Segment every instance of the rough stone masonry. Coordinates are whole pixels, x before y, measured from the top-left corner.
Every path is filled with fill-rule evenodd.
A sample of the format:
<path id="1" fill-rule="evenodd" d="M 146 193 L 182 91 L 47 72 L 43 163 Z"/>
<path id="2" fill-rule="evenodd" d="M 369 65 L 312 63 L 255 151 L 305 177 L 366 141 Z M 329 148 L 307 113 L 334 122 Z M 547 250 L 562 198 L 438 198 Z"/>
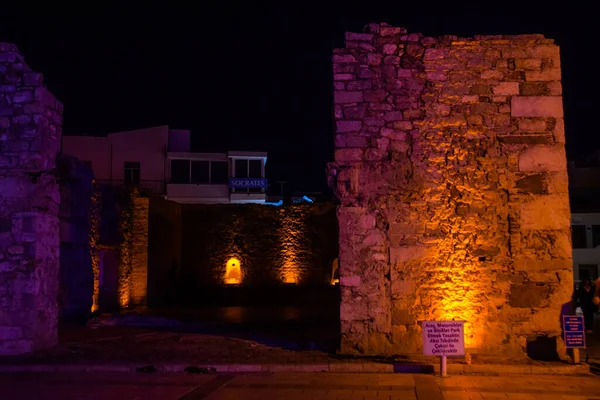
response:
<path id="1" fill-rule="evenodd" d="M 573 289 L 568 196 L 559 48 L 541 35 L 454 37 L 427 37 L 385 24 L 370 24 L 363 33 L 346 33 L 346 48 L 334 49 L 335 162 L 330 165 L 330 183 L 339 199 L 341 313 L 342 353 L 389 355 L 421 353 L 421 320 L 465 320 L 465 344 L 471 353 L 525 356 L 528 342 L 555 341 L 559 355 L 564 355 L 560 321 L 561 306 L 569 300 Z"/>
<path id="2" fill-rule="evenodd" d="M 59 280 L 59 188 L 56 180 L 55 161 L 60 148 L 62 104 L 44 87 L 42 75 L 31 71 L 14 45 L 0 43 L 0 355 L 23 354 L 57 344 L 57 321 L 58 311 L 57 300 Z"/>

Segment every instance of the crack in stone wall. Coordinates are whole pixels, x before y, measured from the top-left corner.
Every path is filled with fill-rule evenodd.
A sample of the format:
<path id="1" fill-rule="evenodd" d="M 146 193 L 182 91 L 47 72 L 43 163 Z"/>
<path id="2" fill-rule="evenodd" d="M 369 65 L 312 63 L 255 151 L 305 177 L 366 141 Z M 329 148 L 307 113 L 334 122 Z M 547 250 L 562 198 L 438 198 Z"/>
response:
<path id="1" fill-rule="evenodd" d="M 524 356 L 528 341 L 541 336 L 558 337 L 559 354 L 564 355 L 560 327 L 561 306 L 571 298 L 572 286 L 569 213 L 559 48 L 541 35 L 454 37 L 428 37 L 384 24 L 370 24 L 363 33 L 346 33 L 346 46 L 333 52 L 335 135 L 335 162 L 329 165 L 330 184 L 339 199 L 340 261 L 342 352 L 357 354 L 413 354 L 421 352 L 420 320 L 465 320 L 465 344 L 472 352 Z"/>

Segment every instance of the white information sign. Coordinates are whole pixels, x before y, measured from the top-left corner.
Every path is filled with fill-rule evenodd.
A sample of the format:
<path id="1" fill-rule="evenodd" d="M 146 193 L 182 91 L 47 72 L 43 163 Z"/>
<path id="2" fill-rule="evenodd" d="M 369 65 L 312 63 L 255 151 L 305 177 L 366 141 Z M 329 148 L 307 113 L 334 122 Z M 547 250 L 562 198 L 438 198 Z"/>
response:
<path id="1" fill-rule="evenodd" d="M 423 353 L 427 356 L 465 356 L 464 335 L 464 321 L 422 321 L 423 348 Z"/>

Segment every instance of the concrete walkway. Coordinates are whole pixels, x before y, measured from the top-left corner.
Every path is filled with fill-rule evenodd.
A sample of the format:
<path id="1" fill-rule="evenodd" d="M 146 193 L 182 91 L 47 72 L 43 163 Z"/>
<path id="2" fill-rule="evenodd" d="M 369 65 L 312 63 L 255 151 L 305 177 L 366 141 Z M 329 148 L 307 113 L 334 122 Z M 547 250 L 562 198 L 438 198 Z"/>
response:
<path id="1" fill-rule="evenodd" d="M 573 377 L 523 376 L 499 377 L 475 376 L 453 376 L 441 379 L 430 375 L 366 374 L 299 374 L 295 373 L 190 375 L 176 374 L 79 374 L 0 374 L 1 399 L 53 400 L 57 399 L 98 400 L 110 399 L 121 400 L 197 400 L 201 399 L 214 400 L 296 400 L 355 400 L 410 399 L 443 400 L 475 399 L 564 400 L 577 400 L 600 399 L 600 380 L 596 377 Z"/>

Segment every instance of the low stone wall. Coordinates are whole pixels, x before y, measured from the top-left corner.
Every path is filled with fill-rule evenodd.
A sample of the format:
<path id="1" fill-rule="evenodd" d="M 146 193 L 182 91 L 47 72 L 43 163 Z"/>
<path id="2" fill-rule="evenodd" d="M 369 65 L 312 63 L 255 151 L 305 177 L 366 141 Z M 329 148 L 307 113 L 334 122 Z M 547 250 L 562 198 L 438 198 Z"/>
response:
<path id="1" fill-rule="evenodd" d="M 330 283 L 332 262 L 337 256 L 337 225 L 334 204 L 317 204 L 311 205 L 280 207 L 257 205 L 181 205 L 182 252 L 181 267 L 177 274 L 179 291 L 191 292 L 202 286 L 232 283 L 248 286 L 258 286 L 287 284 L 306 285 L 325 285 Z M 157 237 L 154 233 L 153 217 L 150 224 L 151 238 Z M 238 268 L 240 273 L 232 272 L 227 269 Z M 163 264 L 161 270 L 172 267 Z M 170 222 L 169 226 L 175 228 L 176 224 Z M 177 214 L 173 213 L 171 217 L 175 218 Z M 162 257 L 165 263 L 168 257 Z M 178 262 L 174 256 L 172 262 Z"/>
<path id="2" fill-rule="evenodd" d="M 342 352 L 364 354 L 408 354 L 421 352 L 421 320 L 465 320 L 465 346 L 475 353 L 523 356 L 533 341 L 550 337 L 561 356 L 565 354 L 561 336 L 561 311 L 573 290 L 568 196 L 559 48 L 541 35 L 459 37 L 427 37 L 384 24 L 370 24 L 364 33 L 346 33 L 346 47 L 334 51 L 335 162 L 330 166 L 331 185 L 339 199 Z"/>

